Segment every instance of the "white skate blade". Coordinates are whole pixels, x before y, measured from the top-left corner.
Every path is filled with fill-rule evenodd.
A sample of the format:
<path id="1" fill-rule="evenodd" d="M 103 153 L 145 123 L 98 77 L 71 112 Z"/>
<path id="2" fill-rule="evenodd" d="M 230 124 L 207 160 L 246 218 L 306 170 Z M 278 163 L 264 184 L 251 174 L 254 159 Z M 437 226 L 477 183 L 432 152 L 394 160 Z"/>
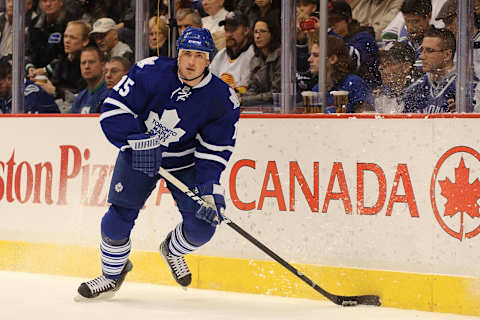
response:
<path id="1" fill-rule="evenodd" d="M 75 295 L 73 299 L 75 302 L 95 302 L 111 300 L 115 295 L 116 292 L 114 291 L 108 291 L 110 292 L 102 293 L 99 296 L 91 298 L 86 298 L 77 293 L 76 297 Z"/>

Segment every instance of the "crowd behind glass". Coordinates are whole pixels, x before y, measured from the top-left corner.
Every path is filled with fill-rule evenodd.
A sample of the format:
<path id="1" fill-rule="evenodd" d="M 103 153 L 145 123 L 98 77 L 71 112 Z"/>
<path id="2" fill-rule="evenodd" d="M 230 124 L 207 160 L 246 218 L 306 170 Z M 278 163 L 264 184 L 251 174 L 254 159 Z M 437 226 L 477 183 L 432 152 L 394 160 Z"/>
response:
<path id="1" fill-rule="evenodd" d="M 457 0 L 348 0 L 328 2 L 328 28 L 326 74 L 326 105 L 320 112 L 435 113 L 456 112 L 456 67 Z M 24 113 L 99 113 L 104 99 L 134 63 L 135 41 L 135 0 L 25 0 L 25 52 Z M 266 108 L 278 105 L 278 97 L 281 90 L 281 0 L 177 0 L 175 11 L 176 24 L 179 34 L 188 26 L 208 28 L 212 34 L 217 49 L 209 69 L 228 84 L 237 92 L 244 112 L 276 110 Z M 319 25 L 319 0 L 296 0 L 296 86 L 298 106 L 303 106 L 302 93 L 318 92 L 318 75 L 320 62 Z M 0 113 L 12 113 L 13 0 L 0 0 Z M 149 0 L 149 56 L 167 56 L 169 31 L 167 0 Z M 477 91 L 477 80 L 480 75 L 480 0 L 475 0 L 474 30 L 472 35 L 473 65 L 474 80 L 471 85 L 474 112 L 480 111 L 480 97 Z M 336 104 L 335 95 L 339 92 L 346 92 L 345 108 L 341 110 L 329 107 Z"/>

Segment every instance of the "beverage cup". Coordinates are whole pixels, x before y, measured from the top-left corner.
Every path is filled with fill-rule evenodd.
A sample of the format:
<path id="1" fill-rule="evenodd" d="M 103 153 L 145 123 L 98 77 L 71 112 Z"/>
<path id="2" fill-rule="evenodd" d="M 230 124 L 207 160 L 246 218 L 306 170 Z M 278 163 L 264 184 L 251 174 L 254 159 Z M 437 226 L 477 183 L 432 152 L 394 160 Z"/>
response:
<path id="1" fill-rule="evenodd" d="M 44 75 L 37 75 L 34 77 L 34 81 L 36 82 L 47 83 L 48 77 Z"/>
<path id="2" fill-rule="evenodd" d="M 348 98 L 349 92 L 347 91 L 342 90 L 338 91 L 331 91 L 330 94 L 332 94 L 334 100 L 334 104 L 336 108 L 336 113 L 346 113 L 346 106 L 348 102 Z"/>
<path id="3" fill-rule="evenodd" d="M 304 105 L 304 112 L 307 113 L 323 113 L 322 108 L 320 104 L 320 97 L 318 92 L 310 91 L 303 91 L 301 93 Z"/>
<path id="4" fill-rule="evenodd" d="M 273 112 L 275 113 L 279 113 L 280 111 L 281 103 L 280 101 L 281 97 L 281 93 L 277 92 L 273 92 L 272 94 L 273 104 Z"/>

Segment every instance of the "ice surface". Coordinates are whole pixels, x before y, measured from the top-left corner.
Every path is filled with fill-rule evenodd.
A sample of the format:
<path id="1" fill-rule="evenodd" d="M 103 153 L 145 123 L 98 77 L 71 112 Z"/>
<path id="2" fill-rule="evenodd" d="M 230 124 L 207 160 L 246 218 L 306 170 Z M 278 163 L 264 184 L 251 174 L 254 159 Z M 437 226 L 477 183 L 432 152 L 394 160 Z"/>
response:
<path id="1" fill-rule="evenodd" d="M 52 320 L 63 319 L 78 320 L 132 319 L 136 320 L 153 319 L 171 320 L 178 319 L 186 320 L 191 319 L 227 320 L 248 319 L 292 319 L 296 320 L 309 319 L 329 319 L 342 320 L 346 319 L 365 320 L 387 319 L 392 320 L 408 320 L 412 319 L 429 320 L 463 320 L 480 318 L 454 315 L 362 306 L 347 308 L 320 301 L 244 294 L 192 289 L 185 291 L 179 287 L 172 287 L 135 283 L 126 281 L 113 299 L 106 301 L 76 302 L 74 299 L 78 285 L 85 279 L 13 272 L 0 271 L 0 320 L 41 320 L 45 319 Z"/>

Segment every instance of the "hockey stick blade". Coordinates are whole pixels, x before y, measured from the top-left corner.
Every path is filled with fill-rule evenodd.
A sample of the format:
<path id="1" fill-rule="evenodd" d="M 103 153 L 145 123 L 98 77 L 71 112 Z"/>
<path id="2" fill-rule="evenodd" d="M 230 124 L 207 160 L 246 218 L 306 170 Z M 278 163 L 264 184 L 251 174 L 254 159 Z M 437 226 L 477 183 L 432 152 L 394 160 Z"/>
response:
<path id="1" fill-rule="evenodd" d="M 280 264 L 285 268 L 325 297 L 334 303 L 341 306 L 371 305 L 380 307 L 381 303 L 380 297 L 376 295 L 344 296 L 335 295 L 327 291 L 319 286 L 313 281 L 298 270 L 274 252 L 227 217 L 223 215 L 223 219 L 226 224 L 254 245 Z M 207 205 L 203 199 L 199 197 L 186 186 L 186 185 L 164 169 L 160 167 L 159 173 L 164 179 L 168 181 L 200 205 Z"/>

